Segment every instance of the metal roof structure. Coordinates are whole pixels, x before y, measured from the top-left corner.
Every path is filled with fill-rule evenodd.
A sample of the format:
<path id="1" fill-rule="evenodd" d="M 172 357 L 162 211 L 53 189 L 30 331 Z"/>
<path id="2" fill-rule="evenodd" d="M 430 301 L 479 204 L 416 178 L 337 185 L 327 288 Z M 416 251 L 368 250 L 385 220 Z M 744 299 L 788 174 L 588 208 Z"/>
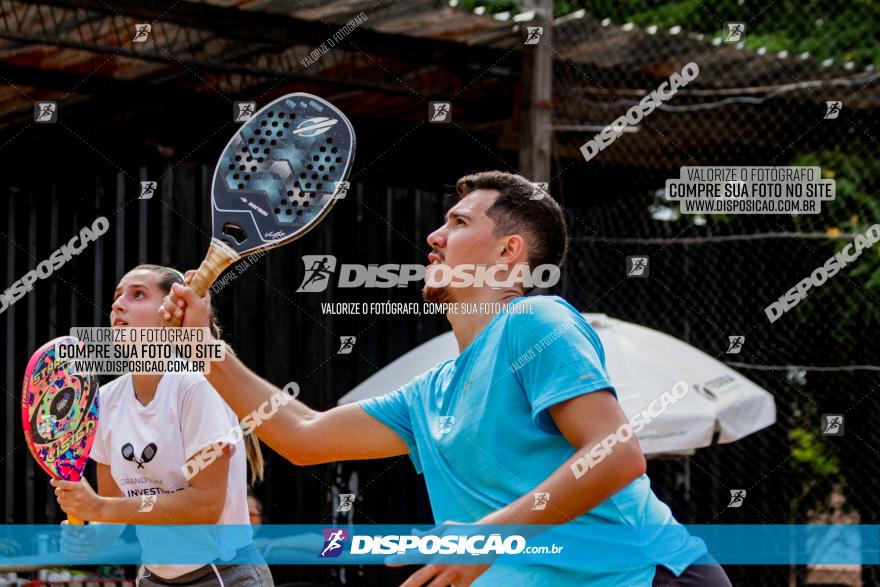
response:
<path id="1" fill-rule="evenodd" d="M 156 0 L 38 0 L 31 2 L 0 0 L 0 112 L 0 128 L 31 121 L 34 100 L 52 100 L 72 104 L 96 95 L 142 96 L 144 100 L 171 101 L 178 97 L 265 100 L 292 88 L 332 95 L 351 115 L 404 121 L 423 120 L 428 100 L 452 99 L 468 114 L 458 120 L 498 134 L 499 148 L 516 147 L 509 118 L 516 118 L 522 31 L 534 15 L 486 14 L 480 9 L 468 11 L 437 0 L 368 1 L 364 0 L 308 0 L 293 4 L 282 0 L 206 1 L 181 0 L 170 4 Z M 700 62 L 701 75 L 665 109 L 695 112 L 695 118 L 717 127 L 715 106 L 741 102 L 745 105 L 782 97 L 786 108 L 793 107 L 790 101 L 817 103 L 828 87 L 849 86 L 855 91 L 849 109 L 878 105 L 878 86 L 855 92 L 879 75 L 873 71 L 856 71 L 851 64 L 820 63 L 808 55 L 774 55 L 683 31 L 616 25 L 580 10 L 554 19 L 554 128 L 560 131 L 602 128 L 689 61 Z M 310 61 L 307 57 L 360 14 L 367 20 L 325 53 Z M 152 25 L 147 42 L 133 42 L 136 24 Z M 578 157 L 577 149 L 554 143 L 554 152 L 565 157 Z M 664 128 L 661 115 L 656 117 L 660 131 L 674 133 L 674 128 Z"/>

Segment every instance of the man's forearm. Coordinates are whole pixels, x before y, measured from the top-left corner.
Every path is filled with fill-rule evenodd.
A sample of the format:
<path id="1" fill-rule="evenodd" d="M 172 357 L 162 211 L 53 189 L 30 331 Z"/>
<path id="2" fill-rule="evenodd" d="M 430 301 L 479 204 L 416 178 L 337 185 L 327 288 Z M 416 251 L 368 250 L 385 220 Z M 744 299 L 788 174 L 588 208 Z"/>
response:
<path id="1" fill-rule="evenodd" d="M 249 369 L 232 353 L 227 349 L 224 360 L 212 363 L 210 372 L 205 375 L 209 382 L 219 393 L 240 419 L 252 414 L 262 406 L 271 402 L 273 395 L 284 392 Z M 300 460 L 295 453 L 297 446 L 301 445 L 297 440 L 297 434 L 301 429 L 301 425 L 315 417 L 316 413 L 298 400 L 293 399 L 286 402 L 275 415 L 267 419 L 260 419 L 260 424 L 254 429 L 254 433 L 275 451 L 293 462 Z"/>

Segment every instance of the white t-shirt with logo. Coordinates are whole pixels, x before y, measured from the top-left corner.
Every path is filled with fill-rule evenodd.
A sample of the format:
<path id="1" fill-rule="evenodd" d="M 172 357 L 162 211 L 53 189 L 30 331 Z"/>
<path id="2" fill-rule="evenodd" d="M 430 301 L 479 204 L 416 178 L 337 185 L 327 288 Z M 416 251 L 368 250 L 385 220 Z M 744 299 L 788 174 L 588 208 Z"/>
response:
<path id="1" fill-rule="evenodd" d="M 237 417 L 201 373 L 166 373 L 160 380 L 153 400 L 145 407 L 136 399 L 130 373 L 118 378 L 100 388 L 98 426 L 90 455 L 96 462 L 109 465 L 112 476 L 124 496 L 156 496 L 160 502 L 162 495 L 185 489 L 188 485 L 182 469 L 186 460 L 222 438 L 238 438 L 230 432 L 239 424 Z M 250 544 L 253 538 L 247 507 L 247 464 L 244 443 L 240 439 L 231 448 L 225 504 L 218 523 L 241 525 L 241 531 L 219 533 L 207 528 L 196 535 L 189 529 L 186 533 L 186 551 L 206 561 L 231 559 L 236 551 Z M 138 526 L 137 533 L 145 561 L 155 560 L 150 551 L 169 553 L 168 546 L 181 542 L 181 535 L 170 528 Z M 201 564 L 172 565 L 144 564 L 153 574 L 170 579 L 200 568 Z M 172 518 L 166 525 L 177 524 Z"/>

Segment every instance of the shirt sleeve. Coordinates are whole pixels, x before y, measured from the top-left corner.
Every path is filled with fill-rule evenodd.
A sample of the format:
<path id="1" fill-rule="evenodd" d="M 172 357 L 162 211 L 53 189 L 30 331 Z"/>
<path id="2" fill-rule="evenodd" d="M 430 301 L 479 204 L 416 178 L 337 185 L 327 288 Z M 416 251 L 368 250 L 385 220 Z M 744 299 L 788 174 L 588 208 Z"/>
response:
<path id="1" fill-rule="evenodd" d="M 410 403 L 418 397 L 420 387 L 428 373 L 416 377 L 406 384 L 390 393 L 360 401 L 359 405 L 371 416 L 375 418 L 390 428 L 405 442 L 409 449 L 409 455 L 418 473 L 422 473 L 422 466 L 415 437 Z"/>
<path id="2" fill-rule="evenodd" d="M 218 393 L 204 377 L 195 377 L 190 381 L 186 381 L 181 390 L 181 430 L 185 454 L 187 459 L 221 439 L 228 439 L 236 437 L 233 433 L 233 429 L 237 422 L 233 422 L 226 409 L 226 405 Z M 234 444 L 230 444 L 230 449 L 234 451 Z"/>
<path id="3" fill-rule="evenodd" d="M 584 394 L 606 389 L 617 395 L 606 372 L 604 350 L 597 334 L 582 316 L 561 299 L 539 298 L 534 301 L 525 301 L 520 304 L 533 304 L 533 313 L 513 313 L 508 318 L 508 350 L 512 361 L 509 367 L 524 389 L 532 408 L 532 418 L 536 425 L 546 432 L 560 433 L 548 411 L 551 406 Z"/>

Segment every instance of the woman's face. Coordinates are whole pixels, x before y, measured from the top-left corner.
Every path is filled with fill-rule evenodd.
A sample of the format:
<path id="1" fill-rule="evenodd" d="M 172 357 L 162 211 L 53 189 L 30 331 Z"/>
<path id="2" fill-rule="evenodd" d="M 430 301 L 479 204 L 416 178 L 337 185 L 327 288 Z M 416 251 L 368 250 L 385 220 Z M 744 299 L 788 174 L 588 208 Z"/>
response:
<path id="1" fill-rule="evenodd" d="M 166 294 L 159 286 L 158 275 L 150 270 L 142 269 L 132 271 L 125 275 L 119 283 L 114 294 L 114 301 L 111 307 L 110 320 L 112 327 L 162 327 L 163 323 L 158 315 L 158 310 Z"/>

